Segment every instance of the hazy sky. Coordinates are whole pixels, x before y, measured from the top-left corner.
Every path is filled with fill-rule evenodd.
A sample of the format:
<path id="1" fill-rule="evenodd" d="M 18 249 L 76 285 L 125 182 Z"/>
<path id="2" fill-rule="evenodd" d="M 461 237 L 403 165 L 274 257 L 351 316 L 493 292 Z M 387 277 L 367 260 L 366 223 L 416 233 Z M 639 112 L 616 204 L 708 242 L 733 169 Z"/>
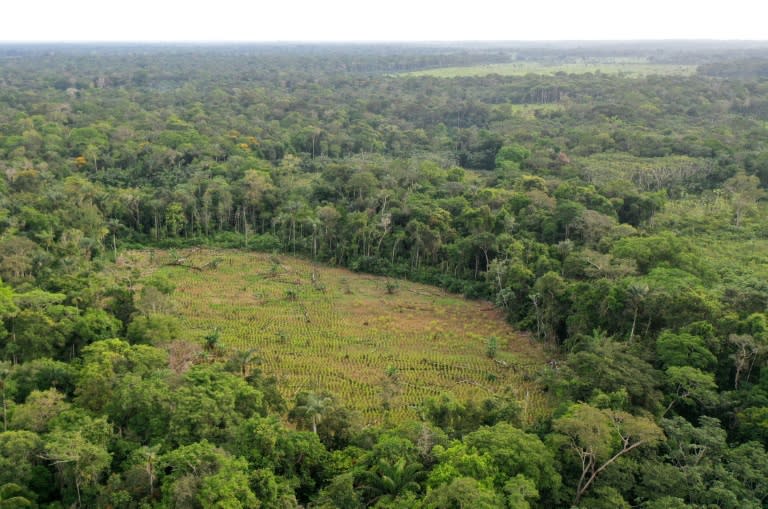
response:
<path id="1" fill-rule="evenodd" d="M 531 40 L 664 39 L 735 39 L 768 40 L 768 1 L 762 0 L 543 0 L 388 0 L 286 0 L 280 1 L 240 0 L 5 0 L 0 11 L 0 41 L 324 41 Z"/>

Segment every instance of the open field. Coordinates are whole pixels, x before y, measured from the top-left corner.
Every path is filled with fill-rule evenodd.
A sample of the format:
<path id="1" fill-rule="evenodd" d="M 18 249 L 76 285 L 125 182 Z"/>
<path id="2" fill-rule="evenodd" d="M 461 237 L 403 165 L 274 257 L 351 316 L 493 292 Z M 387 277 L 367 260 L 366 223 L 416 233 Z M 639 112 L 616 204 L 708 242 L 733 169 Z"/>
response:
<path id="1" fill-rule="evenodd" d="M 632 60 L 600 61 L 589 60 L 585 61 L 553 64 L 535 62 L 517 62 L 459 67 L 449 67 L 430 69 L 400 74 L 403 76 L 429 76 L 446 78 L 480 76 L 495 74 L 506 76 L 520 76 L 531 74 L 553 75 L 558 73 L 575 74 L 597 73 L 633 76 L 634 77 L 652 75 L 693 75 L 696 71 L 696 66 L 692 65 L 668 64 L 656 64 L 643 61 Z"/>
<path id="2" fill-rule="evenodd" d="M 531 380 L 546 360 L 541 348 L 510 327 L 491 303 L 468 300 L 433 287 L 397 280 L 397 289 L 390 295 L 387 287 L 391 280 L 312 264 L 304 260 L 283 256 L 237 251 L 189 250 L 176 254 L 185 258 L 184 263 L 198 267 L 218 258 L 219 266 L 200 271 L 178 266 L 162 266 L 173 258 L 166 252 L 131 252 L 132 263 L 167 274 L 177 287 L 173 295 L 174 310 L 181 316 L 191 339 L 202 341 L 203 336 L 219 328 L 223 347 L 255 350 L 262 361 L 261 370 L 278 378 L 278 387 L 289 402 L 301 390 L 330 391 L 360 415 L 362 422 L 371 424 L 417 417 L 417 406 L 426 398 L 448 392 L 460 398 L 486 398 L 511 386 L 527 421 L 534 420 L 546 410 L 543 396 Z M 488 337 L 496 336 L 499 348 L 494 360 L 486 355 Z"/>

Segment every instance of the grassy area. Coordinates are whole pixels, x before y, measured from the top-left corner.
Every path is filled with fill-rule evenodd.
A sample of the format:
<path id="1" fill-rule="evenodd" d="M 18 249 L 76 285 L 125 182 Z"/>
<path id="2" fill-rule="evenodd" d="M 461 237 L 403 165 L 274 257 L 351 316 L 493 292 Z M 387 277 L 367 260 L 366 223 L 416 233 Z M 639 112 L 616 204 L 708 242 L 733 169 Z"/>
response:
<path id="1" fill-rule="evenodd" d="M 219 258 L 218 267 L 199 271 L 184 267 L 162 266 L 172 258 L 166 252 L 131 252 L 132 264 L 167 273 L 176 286 L 173 298 L 176 311 L 182 318 L 191 339 L 198 340 L 218 327 L 224 347 L 256 350 L 264 374 L 277 376 L 280 390 L 289 401 L 301 390 L 329 390 L 360 415 L 363 422 L 370 424 L 416 417 L 418 405 L 426 398 L 447 392 L 461 398 L 486 398 L 511 386 L 527 421 L 533 421 L 545 411 L 544 397 L 530 379 L 546 360 L 540 347 L 510 327 L 491 303 L 468 300 L 425 285 L 353 273 L 345 270 L 318 266 L 297 258 L 239 251 L 191 250 L 181 253 L 186 263 L 198 267 Z M 498 350 L 494 359 L 487 355 L 488 337 L 497 337 Z"/>
<path id="2" fill-rule="evenodd" d="M 402 76 L 427 76 L 449 78 L 460 77 L 483 76 L 493 74 L 505 76 L 520 76 L 531 74 L 553 75 L 558 73 L 575 74 L 598 73 L 624 75 L 636 77 L 656 74 L 663 75 L 693 75 L 696 71 L 696 65 L 664 64 L 656 64 L 645 61 L 631 60 L 615 60 L 605 61 L 585 60 L 577 62 L 551 64 L 536 62 L 517 62 L 459 67 L 448 67 L 403 73 Z"/>

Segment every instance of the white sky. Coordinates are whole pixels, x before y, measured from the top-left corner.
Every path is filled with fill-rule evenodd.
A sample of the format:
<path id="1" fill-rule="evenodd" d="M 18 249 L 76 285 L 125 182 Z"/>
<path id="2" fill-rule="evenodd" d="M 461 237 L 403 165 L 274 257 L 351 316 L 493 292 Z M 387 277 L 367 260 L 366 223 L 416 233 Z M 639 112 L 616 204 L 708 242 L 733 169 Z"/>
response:
<path id="1" fill-rule="evenodd" d="M 768 40 L 768 0 L 585 0 L 368 0 L 214 0 L 4 0 L 0 6 L 0 41 L 447 41 L 470 40 L 607 40 L 652 39 L 725 39 Z"/>

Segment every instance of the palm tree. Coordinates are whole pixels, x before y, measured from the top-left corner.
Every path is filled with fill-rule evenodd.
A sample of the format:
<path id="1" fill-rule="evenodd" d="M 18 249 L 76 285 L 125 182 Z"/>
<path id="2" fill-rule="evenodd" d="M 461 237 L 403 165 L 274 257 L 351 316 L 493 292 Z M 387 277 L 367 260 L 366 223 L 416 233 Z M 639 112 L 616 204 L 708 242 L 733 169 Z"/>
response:
<path id="1" fill-rule="evenodd" d="M 313 392 L 302 393 L 297 396 L 297 404 L 291 413 L 297 417 L 302 417 L 311 421 L 312 431 L 317 435 L 317 425 L 321 422 L 324 415 L 330 411 L 333 405 L 333 399 L 324 395 L 319 395 Z"/>
<path id="2" fill-rule="evenodd" d="M 399 495 L 409 491 L 418 492 L 421 488 L 420 482 L 425 476 L 422 465 L 418 463 L 408 463 L 405 458 L 401 458 L 393 464 L 383 459 L 379 460 L 378 464 L 364 473 L 364 484 L 371 499 L 369 504 L 373 504 L 383 497 L 395 498 Z"/>
<path id="3" fill-rule="evenodd" d="M 233 353 L 227 362 L 228 367 L 232 370 L 237 372 L 244 380 L 249 376 L 249 370 L 252 365 L 256 365 L 261 363 L 261 359 L 258 357 L 256 349 L 249 349 L 247 350 L 238 350 Z"/>
<path id="4" fill-rule="evenodd" d="M 220 341 L 221 333 L 219 328 L 215 327 L 210 333 L 204 336 L 205 344 L 205 348 L 207 351 L 211 351 L 215 350 L 218 346 Z"/>

